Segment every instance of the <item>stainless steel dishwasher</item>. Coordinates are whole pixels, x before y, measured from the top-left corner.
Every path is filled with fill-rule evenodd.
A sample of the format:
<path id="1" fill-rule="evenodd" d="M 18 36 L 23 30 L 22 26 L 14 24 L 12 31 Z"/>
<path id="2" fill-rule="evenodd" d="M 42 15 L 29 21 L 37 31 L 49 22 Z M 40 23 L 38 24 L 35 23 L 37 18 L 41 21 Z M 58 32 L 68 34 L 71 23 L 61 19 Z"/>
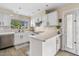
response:
<path id="1" fill-rule="evenodd" d="M 14 42 L 14 35 L 12 34 L 8 35 L 0 35 L 0 49 L 1 49 L 13 46 Z"/>

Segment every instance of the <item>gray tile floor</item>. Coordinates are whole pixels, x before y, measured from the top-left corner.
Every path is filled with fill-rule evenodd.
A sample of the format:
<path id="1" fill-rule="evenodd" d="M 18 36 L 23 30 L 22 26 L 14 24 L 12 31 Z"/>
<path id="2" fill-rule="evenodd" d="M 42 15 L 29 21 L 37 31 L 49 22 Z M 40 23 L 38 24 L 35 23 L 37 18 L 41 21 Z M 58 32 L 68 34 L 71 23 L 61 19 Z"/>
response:
<path id="1" fill-rule="evenodd" d="M 0 56 L 27 56 L 26 51 L 27 51 L 26 47 L 21 47 L 23 48 L 15 49 L 13 46 L 12 48 L 4 49 L 5 50 L 0 50 Z M 55 55 L 58 56 L 77 56 L 73 54 L 65 51 L 60 51 Z"/>
<path id="2" fill-rule="evenodd" d="M 78 56 L 76 55 L 66 51 L 60 51 L 55 55 L 58 56 Z"/>
<path id="3" fill-rule="evenodd" d="M 25 47 L 17 49 L 16 50 L 13 46 L 12 48 L 4 49 L 5 50 L 0 50 L 0 56 L 27 56 L 26 53 L 27 49 Z"/>

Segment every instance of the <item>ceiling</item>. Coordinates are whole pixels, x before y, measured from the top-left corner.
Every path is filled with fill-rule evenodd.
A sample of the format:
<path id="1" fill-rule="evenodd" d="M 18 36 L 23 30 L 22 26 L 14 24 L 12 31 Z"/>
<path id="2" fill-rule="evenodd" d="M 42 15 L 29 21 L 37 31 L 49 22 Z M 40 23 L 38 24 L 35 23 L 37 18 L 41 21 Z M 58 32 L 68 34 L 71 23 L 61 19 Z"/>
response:
<path id="1" fill-rule="evenodd" d="M 42 10 L 46 10 L 51 9 L 58 8 L 64 5 L 64 3 L 0 3 L 0 6 L 7 9 L 11 10 L 17 14 L 19 14 L 29 16 L 33 15 L 34 13 Z"/>

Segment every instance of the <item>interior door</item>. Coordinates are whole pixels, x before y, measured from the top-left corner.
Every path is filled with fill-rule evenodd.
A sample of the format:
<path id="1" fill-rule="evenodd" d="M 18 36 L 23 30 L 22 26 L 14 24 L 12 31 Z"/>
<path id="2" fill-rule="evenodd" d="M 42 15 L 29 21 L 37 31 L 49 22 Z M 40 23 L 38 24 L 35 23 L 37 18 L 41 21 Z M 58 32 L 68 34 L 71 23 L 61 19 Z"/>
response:
<path id="1" fill-rule="evenodd" d="M 66 31 L 65 35 L 66 33 L 65 38 L 66 38 L 65 43 L 65 50 L 72 53 L 76 54 L 76 46 L 75 42 L 76 44 L 75 39 L 75 13 L 73 12 L 71 12 L 65 15 L 66 24 L 66 28 L 65 26 L 66 30 Z"/>
<path id="2" fill-rule="evenodd" d="M 78 56 L 79 54 L 79 10 L 75 12 L 77 12 L 76 15 L 77 13 L 76 18 L 76 29 L 75 27 L 76 31 L 76 51 Z"/>

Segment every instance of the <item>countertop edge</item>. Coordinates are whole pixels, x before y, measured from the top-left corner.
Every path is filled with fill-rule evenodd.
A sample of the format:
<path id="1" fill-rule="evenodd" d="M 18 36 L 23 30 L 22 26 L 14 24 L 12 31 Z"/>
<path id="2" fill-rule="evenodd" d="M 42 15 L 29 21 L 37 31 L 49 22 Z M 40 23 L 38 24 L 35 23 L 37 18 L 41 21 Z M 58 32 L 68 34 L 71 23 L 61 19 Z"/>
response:
<path id="1" fill-rule="evenodd" d="M 5 33 L 1 32 L 0 31 L 0 35 L 8 35 L 16 33 L 14 32 L 3 32 Z"/>
<path id="2" fill-rule="evenodd" d="M 31 38 L 38 40 L 46 42 L 45 41 L 51 38 L 54 38 L 58 36 L 61 36 L 63 34 L 58 34 L 56 35 L 46 39 L 38 39 L 37 37 L 31 36 Z"/>

